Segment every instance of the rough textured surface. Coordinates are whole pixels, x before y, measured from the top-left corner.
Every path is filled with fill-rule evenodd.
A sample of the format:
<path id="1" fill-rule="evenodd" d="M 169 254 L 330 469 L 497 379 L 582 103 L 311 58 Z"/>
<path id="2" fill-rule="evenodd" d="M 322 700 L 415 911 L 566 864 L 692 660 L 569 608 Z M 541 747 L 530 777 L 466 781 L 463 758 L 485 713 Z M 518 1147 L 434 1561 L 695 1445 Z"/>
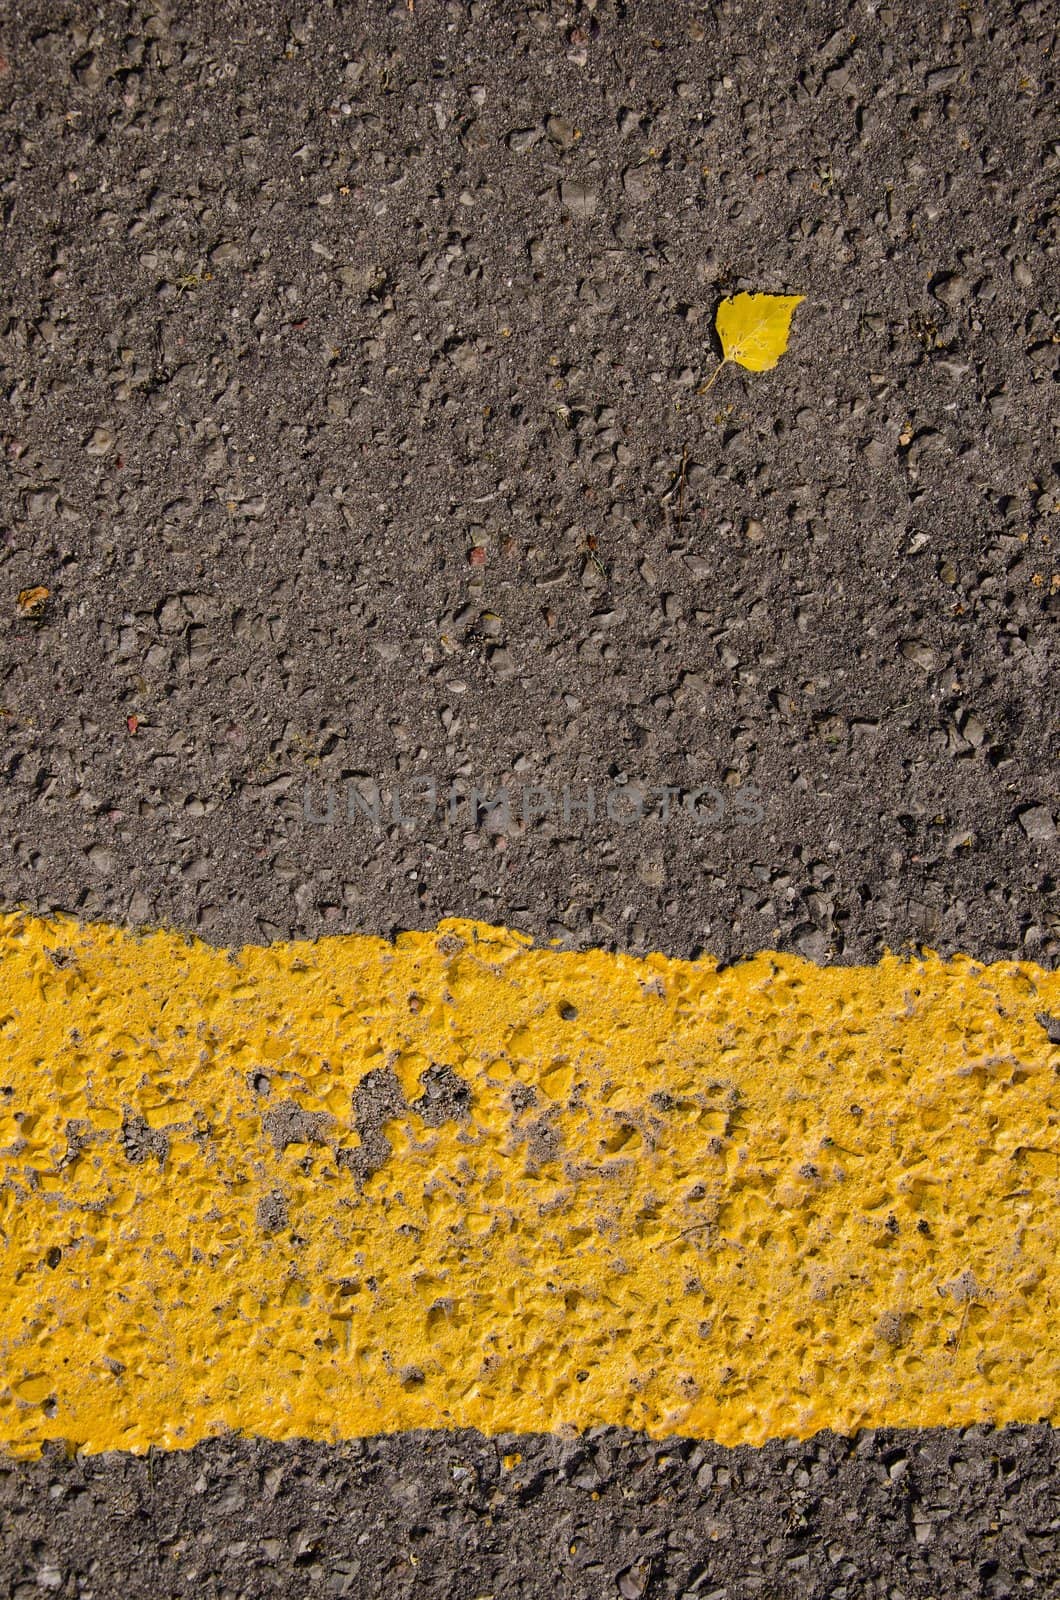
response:
<path id="1" fill-rule="evenodd" d="M 1060 1436 L 1046 1427 L 907 1432 L 886 1429 L 851 1442 L 826 1433 L 801 1443 L 732 1450 L 681 1439 L 657 1445 L 618 1430 L 598 1430 L 580 1441 L 530 1436 L 487 1441 L 475 1433 L 409 1434 L 333 1447 L 225 1439 L 170 1455 L 68 1459 L 57 1453 L 0 1473 L 0 1559 L 16 1600 L 39 1600 L 41 1593 L 86 1599 L 259 1600 L 263 1596 L 437 1596 L 439 1600 L 632 1600 L 925 1600 L 1054 1595 L 1060 1585 Z"/>
<path id="2" fill-rule="evenodd" d="M 1058 931 L 1052 750 L 1058 687 L 1045 632 L 1056 614 L 1057 411 L 1056 25 L 1051 5 L 628 3 L 442 4 L 10 0 L 0 16 L 0 618 L 0 901 L 188 928 L 225 942 L 432 925 L 453 912 L 602 947 L 735 956 L 769 946 L 851 963 L 912 942 L 1056 966 Z M 693 1594 L 717 1600 L 1050 1594 L 1057 1588 L 1056 1436 L 1037 1431 L 899 1440 L 830 1475 L 847 1448 L 832 1441 L 745 1454 L 731 1483 L 678 1473 L 672 1495 L 643 1445 L 630 1440 L 597 1491 L 574 1446 L 538 1443 L 525 1506 L 487 1509 L 467 1485 L 496 1482 L 494 1446 L 460 1442 L 478 1477 L 454 1476 L 448 1445 L 412 1435 L 350 1447 L 214 1443 L 168 1460 L 22 1464 L 6 1478 L 0 1587 L 35 1596 L 319 1594 Z M 303 784 L 422 776 L 471 784 L 717 784 L 732 799 L 721 827 L 677 815 L 636 828 L 543 816 L 532 828 L 306 826 Z M 708 395 L 716 301 L 739 289 L 804 293 L 788 355 L 760 378 L 726 369 Z M 342 1181 L 381 1171 L 399 1085 L 370 1073 L 349 1113 L 361 1144 Z M 132 1174 L 157 1175 L 169 1135 L 132 1107 L 109 1133 Z M 291 1159 L 318 1124 L 291 1094 L 269 1100 L 268 1160 Z M 458 1126 L 460 1086 L 424 1073 L 421 1119 Z M 282 1247 L 294 1212 L 285 1194 L 261 1196 L 253 1226 Z M 763 795 L 762 823 L 739 822 L 738 796 Z M 70 1164 L 96 1155 L 71 1119 Z"/>
<path id="3" fill-rule="evenodd" d="M 13 902 L 194 928 L 222 940 L 432 925 L 452 913 L 626 949 L 731 954 L 772 946 L 853 961 L 913 942 L 1054 962 L 1058 936 L 1049 751 L 1060 675 L 1049 671 L 1045 628 L 1056 612 L 1057 182 L 1055 9 L 1049 5 L 599 4 L 114 4 L 35 3 L 6 7 L 0 51 L 0 130 L 12 154 L 3 181 L 0 433 L 8 471 L 0 511 L 0 685 L 4 746 L 2 892 Z M 465 826 L 307 829 L 299 807 L 307 777 L 389 782 L 416 773 L 473 782 L 748 784 L 765 796 L 762 824 L 702 827 L 683 817 L 634 829 L 551 818 L 508 836 Z M 718 358 L 711 320 L 719 297 L 743 288 L 805 294 L 789 353 L 771 374 L 725 373 L 707 397 L 695 392 Z M 42 617 L 20 614 L 15 597 L 41 585 L 51 591 Z"/>
<path id="4" fill-rule="evenodd" d="M 182 937 L 0 917 L 0 1045 L 0 1444 L 33 1454 L 50 1437 L 93 1451 L 187 1446 L 220 1431 L 332 1440 L 408 1427 L 475 1426 L 490 1433 L 626 1424 L 658 1437 L 682 1432 L 733 1444 L 869 1426 L 1058 1420 L 1060 1344 L 1055 1308 L 1060 1057 L 1046 1026 L 1060 1011 L 1060 976 L 1029 965 L 922 961 L 821 969 L 797 957 L 768 953 L 734 966 L 535 949 L 505 931 L 454 920 L 391 944 L 361 936 L 225 952 Z"/>

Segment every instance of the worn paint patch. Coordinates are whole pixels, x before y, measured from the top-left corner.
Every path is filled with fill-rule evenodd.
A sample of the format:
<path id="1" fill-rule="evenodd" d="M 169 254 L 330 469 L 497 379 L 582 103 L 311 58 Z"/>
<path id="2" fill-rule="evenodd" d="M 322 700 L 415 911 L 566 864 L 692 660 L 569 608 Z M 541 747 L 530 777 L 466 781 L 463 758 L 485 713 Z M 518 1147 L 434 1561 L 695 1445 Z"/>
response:
<path id="1" fill-rule="evenodd" d="M 227 952 L 181 938 L 14 915 L 0 921 L 0 1441 L 17 1454 L 58 1436 L 89 1450 L 180 1447 L 225 1430 L 326 1439 L 429 1425 L 515 1432 L 622 1423 L 658 1436 L 678 1431 L 732 1444 L 866 1426 L 1060 1419 L 1060 1325 L 1055 1267 L 1060 1169 L 1060 1051 L 1049 1041 L 1048 1018 L 1060 1012 L 1060 977 L 1029 965 L 887 958 L 873 968 L 822 967 L 770 952 L 736 966 L 534 948 L 514 933 L 455 920 L 394 942 L 356 936 Z"/>

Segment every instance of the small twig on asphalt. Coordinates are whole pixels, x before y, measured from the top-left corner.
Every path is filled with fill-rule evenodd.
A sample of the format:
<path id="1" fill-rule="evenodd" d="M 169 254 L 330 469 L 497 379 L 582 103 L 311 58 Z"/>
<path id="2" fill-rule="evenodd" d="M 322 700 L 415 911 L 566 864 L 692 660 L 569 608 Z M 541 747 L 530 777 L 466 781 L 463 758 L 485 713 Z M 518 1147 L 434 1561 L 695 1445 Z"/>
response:
<path id="1" fill-rule="evenodd" d="M 683 445 L 680 465 L 670 486 L 660 499 L 659 503 L 663 508 L 667 516 L 670 515 L 669 504 L 676 494 L 677 498 L 677 506 L 674 515 L 675 526 L 679 525 L 683 515 L 684 503 L 684 492 L 687 472 L 688 454 L 688 447 Z"/>
<path id="2" fill-rule="evenodd" d="M 588 534 L 586 540 L 586 548 L 588 559 L 596 569 L 601 577 L 605 582 L 609 581 L 609 572 L 598 553 L 598 542 L 596 534 Z"/>

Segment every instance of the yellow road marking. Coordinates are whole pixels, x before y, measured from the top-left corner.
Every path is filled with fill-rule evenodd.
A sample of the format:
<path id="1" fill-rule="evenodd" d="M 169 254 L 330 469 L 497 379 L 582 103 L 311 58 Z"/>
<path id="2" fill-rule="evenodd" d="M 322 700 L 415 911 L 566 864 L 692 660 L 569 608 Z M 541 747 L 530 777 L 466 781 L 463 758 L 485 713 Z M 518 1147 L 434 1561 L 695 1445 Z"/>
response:
<path id="1" fill-rule="evenodd" d="M 14 915 L 0 918 L 0 1442 L 17 1455 L 59 1436 L 89 1450 L 182 1447 L 223 1430 L 329 1439 L 419 1426 L 522 1430 L 625 1424 L 659 1436 L 679 1431 L 733 1444 L 832 1429 L 1060 1418 L 1060 1324 L 1057 1283 L 1060 1061 L 1039 1016 L 1060 1011 L 1060 976 L 1029 965 L 887 958 L 874 968 L 826 968 L 769 952 L 719 972 L 713 962 L 534 949 L 518 935 L 461 921 L 389 942 L 360 936 L 226 952 L 177 937 Z"/>

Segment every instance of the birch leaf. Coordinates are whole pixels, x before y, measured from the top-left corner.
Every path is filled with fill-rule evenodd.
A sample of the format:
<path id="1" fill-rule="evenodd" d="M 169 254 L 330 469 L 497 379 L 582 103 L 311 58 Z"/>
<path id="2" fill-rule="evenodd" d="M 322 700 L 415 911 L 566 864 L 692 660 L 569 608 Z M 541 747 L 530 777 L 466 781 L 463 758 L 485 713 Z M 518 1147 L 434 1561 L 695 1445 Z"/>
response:
<path id="1" fill-rule="evenodd" d="M 751 371 L 759 372 L 773 368 L 787 347 L 791 321 L 794 310 L 805 297 L 800 295 L 778 296 L 774 295 L 741 293 L 721 302 L 716 313 L 716 328 L 722 346 L 724 362 L 734 362 Z"/>

